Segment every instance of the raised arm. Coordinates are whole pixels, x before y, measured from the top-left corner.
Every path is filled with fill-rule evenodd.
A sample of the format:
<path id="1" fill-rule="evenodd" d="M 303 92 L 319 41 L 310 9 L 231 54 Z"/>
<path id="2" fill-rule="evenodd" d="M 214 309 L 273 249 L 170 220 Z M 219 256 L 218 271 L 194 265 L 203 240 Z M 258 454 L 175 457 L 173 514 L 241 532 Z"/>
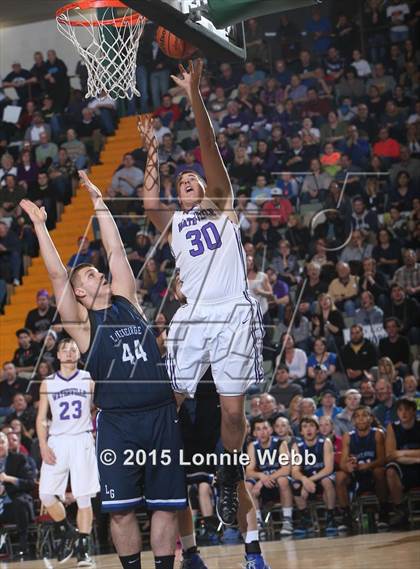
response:
<path id="1" fill-rule="evenodd" d="M 102 242 L 105 249 L 112 278 L 112 283 L 111 287 L 113 295 L 119 295 L 126 298 L 140 309 L 136 294 L 136 281 L 129 263 L 120 234 L 113 217 L 107 206 L 103 200 L 101 192 L 91 181 L 88 177 L 86 171 L 78 171 L 81 182 L 87 190 L 92 200 L 93 205 L 99 224 Z"/>
<path id="2" fill-rule="evenodd" d="M 21 200 L 20 205 L 32 221 L 38 240 L 41 254 L 54 290 L 57 306 L 63 326 L 78 345 L 82 353 L 87 349 L 89 344 L 90 326 L 86 309 L 77 301 L 70 283 L 67 270 L 62 262 L 53 242 L 49 234 L 45 224 L 47 215 L 44 207 L 40 208 L 35 204 L 28 200 Z"/>
<path id="3" fill-rule="evenodd" d="M 173 213 L 160 199 L 159 159 L 158 158 L 158 143 L 152 123 L 152 119 L 150 115 L 139 117 L 138 124 L 138 129 L 143 139 L 143 145 L 147 152 L 147 159 L 143 186 L 144 190 L 144 205 L 147 215 L 154 225 L 161 233 L 169 228 Z"/>
<path id="4" fill-rule="evenodd" d="M 202 159 L 207 182 L 206 194 L 208 198 L 212 199 L 220 210 L 234 217 L 234 220 L 237 221 L 233 206 L 234 197 L 231 183 L 225 166 L 217 145 L 216 138 L 211 121 L 204 104 L 199 88 L 203 64 L 202 60 L 197 60 L 194 62 L 190 61 L 188 71 L 180 64 L 181 77 L 171 76 L 175 83 L 184 89 L 191 104 L 198 133 Z"/>

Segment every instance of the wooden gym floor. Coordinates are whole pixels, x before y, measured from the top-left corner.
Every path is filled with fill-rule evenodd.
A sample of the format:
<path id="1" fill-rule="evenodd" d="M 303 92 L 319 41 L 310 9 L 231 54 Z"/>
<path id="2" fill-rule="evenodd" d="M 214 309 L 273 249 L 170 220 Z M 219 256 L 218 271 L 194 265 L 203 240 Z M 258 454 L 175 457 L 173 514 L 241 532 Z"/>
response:
<path id="1" fill-rule="evenodd" d="M 396 569 L 420 569 L 420 530 L 418 531 L 359 535 L 349 537 L 321 538 L 295 540 L 291 539 L 264 543 L 263 548 L 266 558 L 272 569 L 313 569 L 318 567 L 322 569 Z M 217 546 L 201 549 L 201 553 L 210 569 L 238 569 L 243 563 L 243 546 Z M 31 561 L 20 563 L 0 563 L 0 569 L 59 569 L 57 568 L 69 569 L 77 567 L 74 558 L 59 566 L 56 561 Z M 96 557 L 96 569 L 121 569 L 116 555 L 104 555 Z M 142 555 L 142 569 L 154 569 L 153 558 L 150 551 Z M 179 568 L 178 561 L 175 569 Z"/>

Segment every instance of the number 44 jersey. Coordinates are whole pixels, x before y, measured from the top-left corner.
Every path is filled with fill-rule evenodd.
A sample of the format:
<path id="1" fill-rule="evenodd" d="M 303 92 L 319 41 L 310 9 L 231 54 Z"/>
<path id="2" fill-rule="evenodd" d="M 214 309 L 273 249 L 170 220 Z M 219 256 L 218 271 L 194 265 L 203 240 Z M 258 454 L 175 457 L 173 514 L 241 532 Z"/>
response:
<path id="1" fill-rule="evenodd" d="M 201 302 L 233 298 L 240 296 L 247 290 L 245 255 L 241 241 L 239 226 L 232 222 L 227 216 L 216 209 L 197 206 L 188 211 L 178 211 L 174 213 L 172 224 L 172 250 L 176 260 L 176 265 L 180 272 L 180 279 L 182 283 L 182 291 L 189 303 L 196 301 Z"/>
<path id="2" fill-rule="evenodd" d="M 67 379 L 58 372 L 46 378 L 45 382 L 52 416 L 52 422 L 49 431 L 50 435 L 74 435 L 92 430 L 91 413 L 92 399 L 93 395 L 91 392 L 91 377 L 88 372 L 81 370 L 76 370 L 74 374 Z"/>

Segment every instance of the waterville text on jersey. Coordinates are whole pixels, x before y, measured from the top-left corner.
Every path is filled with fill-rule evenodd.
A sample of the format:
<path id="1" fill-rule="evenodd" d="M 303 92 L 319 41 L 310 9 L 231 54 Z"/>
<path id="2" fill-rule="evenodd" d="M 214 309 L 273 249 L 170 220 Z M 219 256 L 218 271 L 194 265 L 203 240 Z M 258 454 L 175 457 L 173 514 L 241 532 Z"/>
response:
<path id="1" fill-rule="evenodd" d="M 197 224 L 201 220 L 209 218 L 215 218 L 216 214 L 214 210 L 210 208 L 206 209 L 202 208 L 204 209 L 194 210 L 187 215 L 191 215 L 194 217 L 188 217 L 182 220 L 178 225 L 178 231 L 181 232 L 184 228 L 192 226 Z"/>

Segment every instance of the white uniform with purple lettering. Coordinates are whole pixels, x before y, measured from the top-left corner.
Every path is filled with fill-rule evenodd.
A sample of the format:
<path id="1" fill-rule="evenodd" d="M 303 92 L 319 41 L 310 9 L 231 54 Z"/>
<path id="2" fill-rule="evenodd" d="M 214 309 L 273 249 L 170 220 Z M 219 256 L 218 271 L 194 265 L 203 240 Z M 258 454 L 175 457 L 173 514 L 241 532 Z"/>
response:
<path id="1" fill-rule="evenodd" d="M 92 379 L 88 372 L 78 369 L 70 378 L 66 378 L 58 372 L 46 378 L 43 385 L 46 385 L 52 418 L 49 430 L 48 446 L 53 449 L 57 462 L 53 465 L 42 463 L 40 478 L 40 494 L 64 496 L 70 475 L 72 493 L 75 498 L 83 496 L 95 496 L 99 490 L 99 482 L 95 452 L 91 414 L 92 401 L 91 384 Z"/>
<path id="2" fill-rule="evenodd" d="M 222 395 L 242 395 L 252 383 L 263 381 L 262 350 L 263 329 L 259 302 L 249 295 L 246 272 L 245 253 L 241 242 L 239 226 L 231 221 L 225 214 L 212 207 L 204 208 L 197 206 L 186 212 L 178 211 L 174 213 L 172 224 L 172 247 L 187 303 L 179 308 L 171 322 L 168 338 L 167 368 L 175 391 L 193 396 L 201 378 L 210 364 L 218 393 Z"/>

